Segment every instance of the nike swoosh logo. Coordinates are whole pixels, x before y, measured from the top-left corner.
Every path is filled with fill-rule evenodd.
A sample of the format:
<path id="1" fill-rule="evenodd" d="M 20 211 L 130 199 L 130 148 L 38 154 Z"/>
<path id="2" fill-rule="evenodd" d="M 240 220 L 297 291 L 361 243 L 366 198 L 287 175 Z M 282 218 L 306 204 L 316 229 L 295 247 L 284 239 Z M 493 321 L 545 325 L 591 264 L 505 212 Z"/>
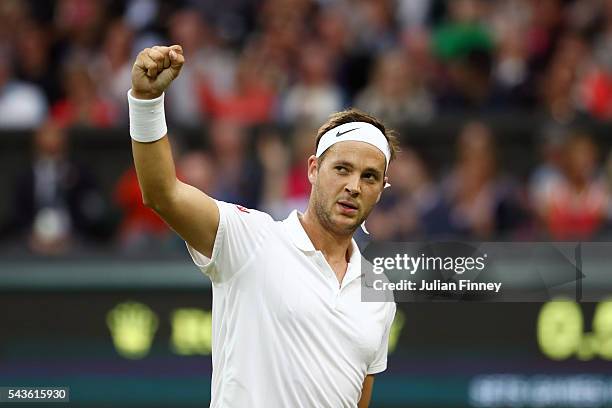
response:
<path id="1" fill-rule="evenodd" d="M 337 132 L 336 137 L 339 137 L 349 132 L 359 129 L 360 128 L 355 128 L 342 132 L 337 131 L 339 132 Z"/>

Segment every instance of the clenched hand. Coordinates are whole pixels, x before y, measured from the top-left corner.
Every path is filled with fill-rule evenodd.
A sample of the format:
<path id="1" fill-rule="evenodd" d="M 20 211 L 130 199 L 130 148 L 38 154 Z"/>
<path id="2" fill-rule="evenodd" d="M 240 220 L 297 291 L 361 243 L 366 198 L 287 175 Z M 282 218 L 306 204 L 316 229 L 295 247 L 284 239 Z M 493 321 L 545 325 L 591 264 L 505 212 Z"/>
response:
<path id="1" fill-rule="evenodd" d="M 139 53 L 133 66 L 131 75 L 132 81 L 132 95 L 138 99 L 153 99 L 158 97 L 167 89 L 170 84 L 179 74 L 184 62 L 183 51 L 181 45 L 173 45 L 169 47 L 165 46 L 155 46 L 151 48 L 147 48 Z"/>

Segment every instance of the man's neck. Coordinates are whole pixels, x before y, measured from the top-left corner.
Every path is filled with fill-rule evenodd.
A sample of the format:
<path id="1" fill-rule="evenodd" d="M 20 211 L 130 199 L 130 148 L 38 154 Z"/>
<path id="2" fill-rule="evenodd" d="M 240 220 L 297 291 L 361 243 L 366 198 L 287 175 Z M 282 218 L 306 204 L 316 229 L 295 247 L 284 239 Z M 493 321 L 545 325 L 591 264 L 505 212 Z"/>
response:
<path id="1" fill-rule="evenodd" d="M 319 219 L 309 207 L 299 219 L 305 231 L 309 237 L 315 249 L 321 251 L 329 263 L 335 263 L 341 260 L 348 262 L 350 257 L 352 248 L 351 244 L 352 240 L 352 234 L 342 235 L 335 234 L 331 231 L 323 226 Z"/>

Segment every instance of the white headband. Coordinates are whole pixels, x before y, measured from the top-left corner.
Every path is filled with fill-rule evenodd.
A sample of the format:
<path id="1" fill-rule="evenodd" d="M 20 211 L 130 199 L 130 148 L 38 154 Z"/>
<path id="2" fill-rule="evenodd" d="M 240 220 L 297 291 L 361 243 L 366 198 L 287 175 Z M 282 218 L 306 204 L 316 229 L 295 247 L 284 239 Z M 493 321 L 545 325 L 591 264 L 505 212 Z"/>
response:
<path id="1" fill-rule="evenodd" d="M 315 156 L 318 158 L 328 149 L 336 143 L 344 141 L 359 141 L 371 144 L 380 150 L 385 157 L 386 162 L 385 167 L 385 174 L 386 174 L 391 156 L 389 143 L 383 133 L 375 126 L 366 122 L 349 122 L 335 127 L 324 133 L 319 142 Z M 364 222 L 361 225 L 362 230 L 369 235 Z M 390 183 L 385 183 L 384 189 L 390 187 Z"/>
<path id="2" fill-rule="evenodd" d="M 338 126 L 326 132 L 320 139 L 315 156 L 318 158 L 328 149 L 336 143 L 344 141 L 359 141 L 368 143 L 376 147 L 382 152 L 386 159 L 385 174 L 387 170 L 391 155 L 389 144 L 383 133 L 375 126 L 366 122 L 350 122 Z"/>

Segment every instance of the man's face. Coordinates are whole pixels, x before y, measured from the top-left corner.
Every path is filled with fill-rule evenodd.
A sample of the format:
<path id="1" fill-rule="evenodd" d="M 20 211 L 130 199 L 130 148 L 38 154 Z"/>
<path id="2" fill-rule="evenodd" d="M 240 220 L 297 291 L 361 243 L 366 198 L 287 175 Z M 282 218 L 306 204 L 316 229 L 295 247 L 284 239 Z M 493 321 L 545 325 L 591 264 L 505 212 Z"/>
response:
<path id="1" fill-rule="evenodd" d="M 385 158 L 382 152 L 368 143 L 355 141 L 345 141 L 334 144 L 326 151 L 321 160 L 317 160 L 316 156 L 310 156 L 308 164 L 308 174 L 312 187 L 310 203 L 323 226 L 334 233 L 342 235 L 352 234 L 367 217 L 379 199 L 384 187 L 385 179 L 384 173 L 385 167 Z"/>

